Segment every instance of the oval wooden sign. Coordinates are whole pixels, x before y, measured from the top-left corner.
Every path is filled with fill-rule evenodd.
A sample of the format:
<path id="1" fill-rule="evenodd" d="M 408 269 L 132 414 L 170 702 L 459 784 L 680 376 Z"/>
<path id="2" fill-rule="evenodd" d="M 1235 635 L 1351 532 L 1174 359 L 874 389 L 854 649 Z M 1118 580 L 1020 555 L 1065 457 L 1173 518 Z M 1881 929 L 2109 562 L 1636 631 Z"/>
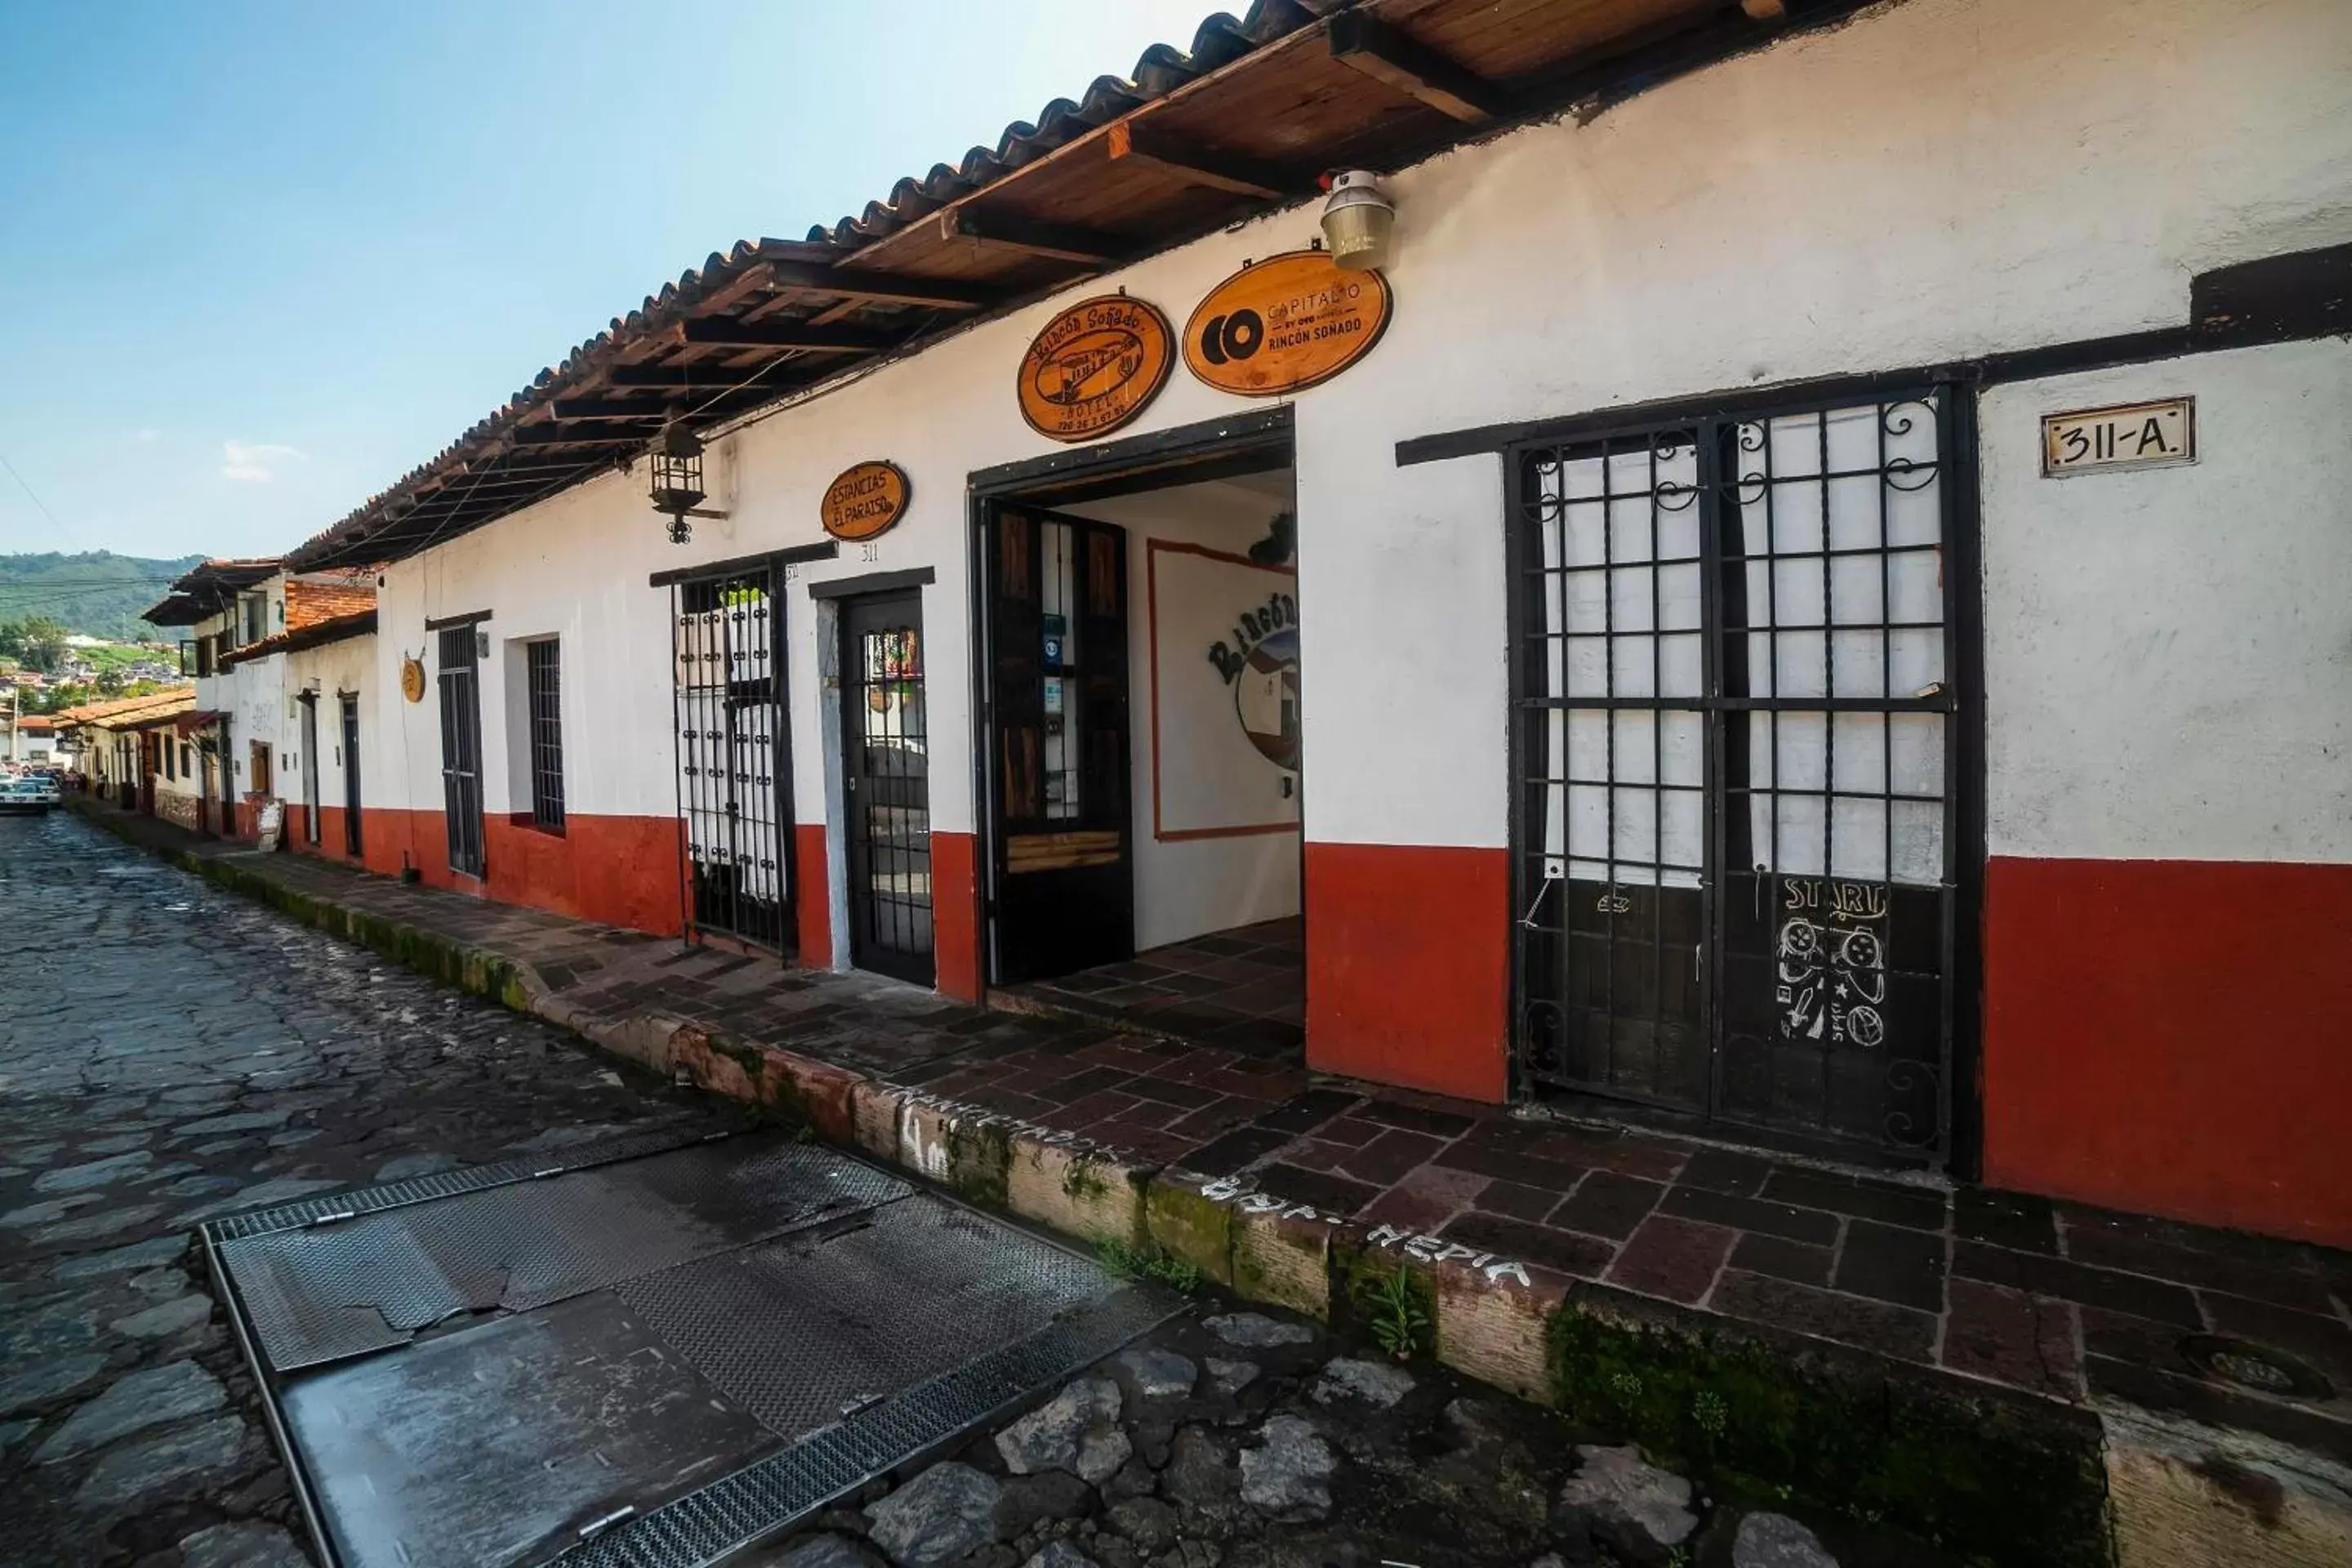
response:
<path id="1" fill-rule="evenodd" d="M 1037 334 L 1021 362 L 1017 391 L 1021 413 L 1033 428 L 1056 440 L 1083 441 L 1121 426 L 1144 410 L 1162 386 L 1173 364 L 1173 334 L 1166 318 L 1155 306 L 1120 294 L 1086 300 L 1054 319 Z"/>
<path id="2" fill-rule="evenodd" d="M 910 500 L 910 484 L 905 473 L 894 464 L 881 459 L 859 463 L 844 471 L 829 486 L 821 501 L 821 518 L 825 533 L 847 542 L 871 539 L 889 530 L 905 514 Z"/>
<path id="3" fill-rule="evenodd" d="M 1183 356 L 1188 368 L 1200 381 L 1217 389 L 1247 396 L 1276 396 L 1316 385 L 1347 369 L 1376 345 L 1391 319 L 1392 298 L 1384 278 L 1377 272 L 1339 268 L 1326 252 L 1312 249 L 1286 253 L 1249 265 L 1217 286 L 1197 306 L 1184 328 Z"/>
<path id="4" fill-rule="evenodd" d="M 401 689 L 405 700 L 412 704 L 420 703 L 425 691 L 426 679 L 421 658 L 405 658 L 401 666 Z"/>

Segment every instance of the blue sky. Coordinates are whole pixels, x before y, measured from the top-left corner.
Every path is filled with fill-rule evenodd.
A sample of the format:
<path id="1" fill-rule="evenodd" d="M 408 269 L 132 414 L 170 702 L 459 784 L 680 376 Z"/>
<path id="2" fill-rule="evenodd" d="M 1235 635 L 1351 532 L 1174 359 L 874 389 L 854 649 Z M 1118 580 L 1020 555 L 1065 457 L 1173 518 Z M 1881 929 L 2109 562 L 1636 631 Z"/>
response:
<path id="1" fill-rule="evenodd" d="M 1105 73 L 1124 75 L 1150 41 L 1188 42 L 1213 0 L 706 0 L 691 7 L 576 0 L 360 0 L 80 5 L 0 0 L 0 454 L 55 515 L 0 471 L 0 551 L 104 549 L 145 555 L 275 553 L 341 517 L 661 285 L 740 237 L 797 237 L 869 201 Z"/>

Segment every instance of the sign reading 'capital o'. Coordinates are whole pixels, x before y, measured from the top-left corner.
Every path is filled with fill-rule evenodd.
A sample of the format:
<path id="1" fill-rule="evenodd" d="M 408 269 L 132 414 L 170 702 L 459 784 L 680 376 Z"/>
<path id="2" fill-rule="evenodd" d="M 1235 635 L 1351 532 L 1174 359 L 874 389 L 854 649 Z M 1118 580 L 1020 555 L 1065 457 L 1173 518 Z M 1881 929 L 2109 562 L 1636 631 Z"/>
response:
<path id="1" fill-rule="evenodd" d="M 1248 396 L 1281 395 L 1316 385 L 1349 367 L 1377 343 L 1391 318 L 1392 296 L 1380 272 L 1341 269 L 1324 250 L 1287 252 L 1248 266 L 1218 285 L 1195 308 L 1183 331 L 1183 357 L 1193 376 L 1219 390 Z"/>
<path id="2" fill-rule="evenodd" d="M 1173 335 L 1166 317 L 1153 305 L 1120 294 L 1086 300 L 1055 318 L 1037 334 L 1021 361 L 1017 391 L 1020 411 L 1032 428 L 1066 443 L 1086 440 L 1119 427 L 1142 412 L 1164 384 L 1173 363 Z"/>
<path id="3" fill-rule="evenodd" d="M 826 534 L 848 542 L 872 539 L 887 531 L 905 514 L 910 499 L 910 485 L 906 474 L 892 462 L 874 460 L 857 464 L 841 473 L 829 486 L 821 501 L 821 521 Z"/>

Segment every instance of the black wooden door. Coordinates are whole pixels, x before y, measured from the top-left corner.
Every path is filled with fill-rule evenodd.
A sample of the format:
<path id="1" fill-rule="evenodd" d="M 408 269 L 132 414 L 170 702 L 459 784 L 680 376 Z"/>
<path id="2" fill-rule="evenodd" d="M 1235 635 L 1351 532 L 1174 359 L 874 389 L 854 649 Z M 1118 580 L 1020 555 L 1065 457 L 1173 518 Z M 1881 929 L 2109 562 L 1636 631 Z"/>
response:
<path id="1" fill-rule="evenodd" d="M 470 625 L 440 630 L 438 683 L 448 865 L 455 871 L 476 878 L 484 874 L 485 865 L 481 783 L 481 739 L 476 627 Z"/>
<path id="2" fill-rule="evenodd" d="M 344 784 L 344 836 L 346 855 L 356 859 L 362 854 L 362 786 L 360 766 L 360 729 L 358 696 L 347 693 L 341 695 L 341 763 Z"/>
<path id="3" fill-rule="evenodd" d="M 1708 414 L 1520 454 L 1515 467 L 1517 1031 L 1522 1071 L 1534 1082 L 1828 1147 L 1940 1162 L 1950 1152 L 1962 864 L 1954 809 L 1966 784 L 1958 641 L 1969 543 L 1948 466 L 1958 411 L 1948 389 L 1736 417 Z"/>
<path id="4" fill-rule="evenodd" d="M 935 974 L 929 785 L 929 742 L 919 595 L 904 594 L 846 600 L 842 607 L 841 677 L 848 914 L 854 965 L 924 984 L 933 984 Z"/>
<path id="5" fill-rule="evenodd" d="M 993 981 L 1002 984 L 1060 974 L 1133 955 L 1127 537 L 1118 526 L 1007 505 L 995 506 L 987 521 L 989 703 L 992 813 L 990 898 Z"/>

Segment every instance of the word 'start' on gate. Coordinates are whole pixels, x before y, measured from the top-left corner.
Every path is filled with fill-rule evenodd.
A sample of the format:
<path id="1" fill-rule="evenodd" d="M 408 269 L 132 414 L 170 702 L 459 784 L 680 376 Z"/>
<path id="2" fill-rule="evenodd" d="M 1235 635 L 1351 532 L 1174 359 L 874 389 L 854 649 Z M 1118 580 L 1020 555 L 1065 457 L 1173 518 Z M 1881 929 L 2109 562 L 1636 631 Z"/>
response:
<path id="1" fill-rule="evenodd" d="M 1949 1151 L 1957 874 L 1953 717 L 1948 393 L 1927 390 L 1913 397 L 1748 417 L 1700 417 L 1522 454 L 1517 461 L 1516 689 L 1518 1028 L 1522 1069 L 1537 1083 L 1837 1146 L 1941 1160 Z"/>

